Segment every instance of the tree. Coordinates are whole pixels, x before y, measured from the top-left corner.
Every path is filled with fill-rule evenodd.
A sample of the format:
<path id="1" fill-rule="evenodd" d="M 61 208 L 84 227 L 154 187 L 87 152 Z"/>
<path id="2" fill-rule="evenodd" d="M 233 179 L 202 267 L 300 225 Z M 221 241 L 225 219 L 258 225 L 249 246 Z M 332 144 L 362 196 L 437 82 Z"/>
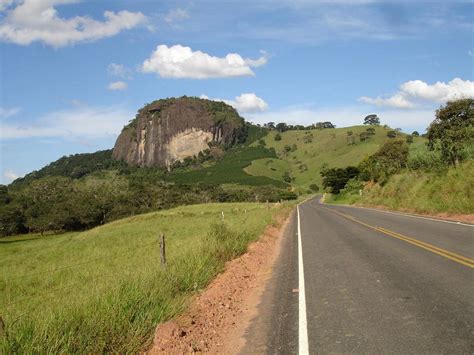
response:
<path id="1" fill-rule="evenodd" d="M 278 123 L 275 128 L 280 132 L 284 132 L 288 130 L 289 130 L 289 128 L 287 124 L 283 122 L 279 123 Z"/>
<path id="2" fill-rule="evenodd" d="M 292 181 L 292 179 L 289 173 L 290 172 L 285 172 L 282 176 L 283 180 L 288 183 L 291 183 Z"/>
<path id="3" fill-rule="evenodd" d="M 374 126 L 380 125 L 380 121 L 379 117 L 375 114 L 370 114 L 364 118 L 364 124 L 371 125 L 376 125 Z"/>
<path id="4" fill-rule="evenodd" d="M 381 146 L 374 156 L 378 167 L 378 180 L 386 181 L 389 176 L 399 172 L 402 168 L 406 166 L 408 158 L 409 151 L 408 147 L 404 141 L 400 140 L 396 140 L 387 142 Z"/>
<path id="5" fill-rule="evenodd" d="M 439 150 L 444 160 L 456 167 L 463 158 L 463 152 L 466 147 L 474 142 L 474 99 L 462 99 L 451 101 L 436 111 L 436 118 L 430 125 L 427 132 L 428 146 L 429 150 Z"/>
<path id="6" fill-rule="evenodd" d="M 412 131 L 412 136 L 417 137 L 421 136 L 420 135 L 418 131 L 414 131 L 413 133 Z"/>
<path id="7" fill-rule="evenodd" d="M 323 178 L 323 187 L 328 190 L 332 193 L 337 194 L 344 188 L 346 184 L 349 180 L 358 176 L 359 172 L 357 167 L 350 166 L 346 168 L 336 168 L 324 169 L 321 171 L 321 175 Z"/>
<path id="8" fill-rule="evenodd" d="M 276 133 L 275 137 L 274 135 L 274 140 L 277 141 L 281 141 L 282 137 L 281 137 L 280 133 Z"/>
<path id="9" fill-rule="evenodd" d="M 275 123 L 273 122 L 269 122 L 265 124 L 264 123 L 264 127 L 268 128 L 269 129 L 275 129 Z"/>
<path id="10" fill-rule="evenodd" d="M 318 129 L 326 129 L 335 128 L 336 126 L 331 123 L 332 122 L 326 121 L 324 122 L 318 122 L 315 124 L 315 128 Z"/>
<path id="11" fill-rule="evenodd" d="M 375 135 L 375 128 L 371 127 L 368 127 L 366 130 L 366 131 L 368 135 Z"/>
<path id="12" fill-rule="evenodd" d="M 389 130 L 391 131 L 388 131 L 386 135 L 388 136 L 386 137 L 392 138 L 396 138 L 397 136 L 397 132 L 393 130 Z"/>
<path id="13" fill-rule="evenodd" d="M 369 135 L 367 132 L 361 132 L 359 136 L 360 141 L 362 142 L 368 140 L 370 136 Z"/>

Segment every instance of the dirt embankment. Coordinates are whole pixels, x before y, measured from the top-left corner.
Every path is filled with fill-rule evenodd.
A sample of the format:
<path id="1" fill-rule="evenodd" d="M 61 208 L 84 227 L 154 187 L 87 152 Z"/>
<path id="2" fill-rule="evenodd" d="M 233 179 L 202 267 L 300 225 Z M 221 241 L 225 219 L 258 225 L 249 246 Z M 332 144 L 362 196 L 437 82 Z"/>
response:
<path id="1" fill-rule="evenodd" d="M 244 335 L 252 319 L 257 316 L 257 307 L 259 303 L 267 282 L 271 276 L 273 267 L 281 248 L 282 236 L 289 219 L 280 218 L 276 226 L 268 226 L 260 240 L 250 245 L 247 253 L 236 259 L 227 263 L 225 271 L 216 278 L 203 293 L 196 297 L 188 311 L 182 316 L 175 320 L 164 323 L 157 327 L 153 346 L 147 354 L 158 354 L 203 352 L 233 354 L 239 353 L 245 344 Z"/>

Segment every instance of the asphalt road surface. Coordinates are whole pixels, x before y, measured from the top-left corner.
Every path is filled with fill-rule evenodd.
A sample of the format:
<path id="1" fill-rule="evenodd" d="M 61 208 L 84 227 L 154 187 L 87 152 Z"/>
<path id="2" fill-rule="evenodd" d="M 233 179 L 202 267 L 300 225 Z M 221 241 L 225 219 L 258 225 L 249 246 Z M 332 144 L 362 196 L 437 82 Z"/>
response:
<path id="1" fill-rule="evenodd" d="M 358 353 L 395 353 L 400 354 L 417 353 L 474 353 L 474 226 L 459 224 L 353 207 L 325 205 L 314 199 L 300 205 L 289 226 L 277 267 L 260 306 L 259 315 L 248 332 L 245 353 L 295 354 Z"/>

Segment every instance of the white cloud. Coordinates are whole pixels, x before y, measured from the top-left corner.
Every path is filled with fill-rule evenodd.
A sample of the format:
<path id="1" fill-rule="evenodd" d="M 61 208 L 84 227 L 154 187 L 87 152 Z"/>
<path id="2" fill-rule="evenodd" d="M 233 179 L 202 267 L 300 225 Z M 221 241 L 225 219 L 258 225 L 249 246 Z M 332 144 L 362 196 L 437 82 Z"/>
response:
<path id="1" fill-rule="evenodd" d="M 23 177 L 22 176 L 14 172 L 10 169 L 4 171 L 3 176 L 7 183 L 11 182 L 21 177 Z"/>
<path id="2" fill-rule="evenodd" d="M 117 91 L 118 90 L 125 90 L 128 86 L 128 84 L 126 82 L 122 81 L 115 81 L 117 82 L 112 82 L 108 85 L 108 89 L 111 90 Z"/>
<path id="3" fill-rule="evenodd" d="M 474 57 L 474 51 L 470 50 L 469 49 L 468 54 L 469 56 Z"/>
<path id="4" fill-rule="evenodd" d="M 132 70 L 121 64 L 114 63 L 110 63 L 107 68 L 107 71 L 109 75 L 118 77 L 124 79 L 132 79 Z"/>
<path id="5" fill-rule="evenodd" d="M 239 113 L 249 113 L 262 112 L 268 109 L 268 104 L 264 100 L 253 93 L 244 93 L 235 97 L 234 100 L 230 100 L 215 98 L 210 100 L 216 101 L 220 101 L 224 102 L 229 105 L 233 106 Z M 201 95 L 201 98 L 208 99 L 210 98 L 205 95 Z"/>
<path id="6" fill-rule="evenodd" d="M 17 107 L 9 108 L 0 107 L 0 118 L 6 118 L 12 116 L 16 114 L 20 111 L 20 108 Z"/>
<path id="7" fill-rule="evenodd" d="M 365 96 L 359 98 L 359 101 L 369 104 L 377 106 L 387 106 L 399 108 L 413 108 L 415 105 L 411 102 L 407 100 L 402 94 L 397 94 L 387 98 L 378 97 L 376 98 L 365 97 Z"/>
<path id="8" fill-rule="evenodd" d="M 472 81 L 456 78 L 447 83 L 438 81 L 432 85 L 420 80 L 415 80 L 406 82 L 401 85 L 398 93 L 388 97 L 380 97 L 372 98 L 364 96 L 358 99 L 362 102 L 378 106 L 386 106 L 400 108 L 415 108 L 420 102 L 441 103 L 445 103 L 448 101 L 467 97 L 469 98 L 474 97 L 474 82 Z"/>
<path id="9" fill-rule="evenodd" d="M 176 45 L 169 47 L 166 45 L 159 45 L 149 58 L 145 60 L 142 66 L 142 71 L 146 73 L 156 73 L 165 78 L 185 78 L 200 79 L 230 77 L 245 76 L 253 76 L 254 74 L 251 68 L 263 65 L 267 62 L 265 55 L 255 60 L 242 58 L 239 54 L 234 53 L 230 53 L 223 57 L 212 56 L 201 51 L 193 51 L 190 47 L 186 47 L 181 45 Z"/>
<path id="10" fill-rule="evenodd" d="M 81 106 L 72 109 L 52 112 L 41 117 L 37 120 L 28 124 L 24 124 L 5 122 L 0 122 L 0 127 L 2 134 L 2 139 L 11 139 L 41 137 L 56 137 L 72 139 L 95 138 L 100 138 L 118 135 L 125 124 L 134 116 L 133 112 L 127 110 L 121 107 L 114 106 L 110 107 L 93 107 Z"/>
<path id="11" fill-rule="evenodd" d="M 401 92 L 412 98 L 416 98 L 439 103 L 443 103 L 448 101 L 465 97 L 474 97 L 474 81 L 464 80 L 456 78 L 447 83 L 443 82 L 437 82 L 434 84 L 430 85 L 420 80 L 409 81 L 401 85 Z"/>
<path id="12" fill-rule="evenodd" d="M 17 6 L 7 11 L 0 24 L 0 40 L 21 45 L 27 45 L 38 41 L 54 47 L 61 47 L 80 42 L 91 41 L 113 36 L 124 30 L 133 28 L 146 21 L 146 17 L 140 12 L 121 11 L 117 12 L 109 11 L 104 12 L 105 21 L 98 21 L 86 16 L 77 16 L 69 18 L 60 17 L 55 7 L 57 5 L 64 5 L 79 2 L 75 0 L 24 0 L 18 2 Z"/>
<path id="13" fill-rule="evenodd" d="M 170 10 L 165 16 L 164 19 L 168 24 L 170 24 L 188 19 L 190 16 L 187 10 L 186 10 L 179 8 Z"/>

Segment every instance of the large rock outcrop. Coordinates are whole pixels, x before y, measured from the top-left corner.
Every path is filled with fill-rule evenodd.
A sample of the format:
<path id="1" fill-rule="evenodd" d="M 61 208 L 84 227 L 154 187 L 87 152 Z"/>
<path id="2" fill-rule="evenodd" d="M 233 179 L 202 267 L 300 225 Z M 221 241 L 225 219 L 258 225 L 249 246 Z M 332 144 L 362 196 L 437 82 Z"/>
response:
<path id="1" fill-rule="evenodd" d="M 206 149 L 214 142 L 228 146 L 243 141 L 245 137 L 245 122 L 238 114 L 235 109 L 225 103 L 190 97 L 177 98 L 158 100 L 146 105 L 138 111 L 137 117 L 124 127 L 115 144 L 112 155 L 114 159 L 127 161 L 128 165 L 170 167 L 177 161 L 182 161 L 185 157 L 193 156 Z"/>

